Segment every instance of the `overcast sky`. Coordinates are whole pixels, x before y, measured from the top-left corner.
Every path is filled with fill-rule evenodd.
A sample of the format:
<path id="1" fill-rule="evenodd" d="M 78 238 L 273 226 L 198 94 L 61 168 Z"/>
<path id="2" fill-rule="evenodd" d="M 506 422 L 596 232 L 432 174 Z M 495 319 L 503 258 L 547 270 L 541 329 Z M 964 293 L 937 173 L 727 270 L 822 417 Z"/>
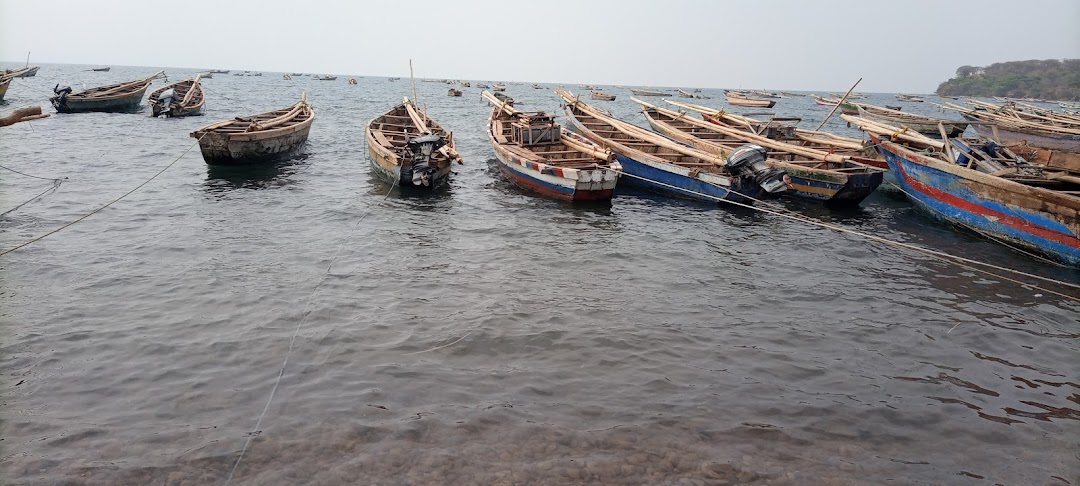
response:
<path id="1" fill-rule="evenodd" d="M 21 63 L 30 51 L 31 62 L 176 67 L 408 77 L 408 59 L 413 59 L 417 77 L 600 84 L 842 91 L 862 76 L 859 91 L 929 93 L 963 64 L 980 66 L 1011 60 L 1080 58 L 1080 0 L 1028 0 L 774 1 L 639 0 L 453 1 L 393 0 L 376 2 L 187 0 L 167 4 L 137 0 L 0 0 L 0 60 Z"/>

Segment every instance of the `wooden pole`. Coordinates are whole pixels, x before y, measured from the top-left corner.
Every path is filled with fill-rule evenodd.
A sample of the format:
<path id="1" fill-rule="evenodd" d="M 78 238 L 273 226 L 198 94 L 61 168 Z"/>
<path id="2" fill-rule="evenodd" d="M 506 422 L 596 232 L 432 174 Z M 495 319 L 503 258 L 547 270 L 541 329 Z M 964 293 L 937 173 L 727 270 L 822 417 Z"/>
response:
<path id="1" fill-rule="evenodd" d="M 816 129 L 814 130 L 816 131 L 821 129 L 827 121 L 844 102 L 851 93 L 860 82 L 861 82 L 862 78 L 860 78 L 845 94 Z"/>
<path id="2" fill-rule="evenodd" d="M 410 78 L 412 86 L 413 101 L 418 105 L 419 101 L 416 94 L 416 88 L 414 75 L 413 70 L 412 60 L 410 58 L 409 62 L 410 74 Z"/>
<path id="3" fill-rule="evenodd" d="M 946 156 L 948 156 L 950 162 L 954 163 L 958 162 L 953 151 L 946 131 L 943 123 L 939 122 L 938 125 L 939 132 L 942 137 L 944 144 L 944 149 Z M 971 156 L 973 159 L 974 157 L 972 154 Z"/>

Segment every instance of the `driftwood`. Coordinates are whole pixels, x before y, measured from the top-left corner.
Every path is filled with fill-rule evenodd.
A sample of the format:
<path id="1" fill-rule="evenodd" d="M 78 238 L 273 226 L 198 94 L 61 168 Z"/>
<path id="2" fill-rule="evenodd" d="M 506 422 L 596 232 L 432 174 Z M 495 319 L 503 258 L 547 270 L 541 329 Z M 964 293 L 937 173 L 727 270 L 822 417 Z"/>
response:
<path id="1" fill-rule="evenodd" d="M 4 117 L 0 117 L 0 127 L 8 126 L 16 123 L 48 117 L 50 114 L 43 114 L 41 108 L 38 106 L 19 108 Z"/>

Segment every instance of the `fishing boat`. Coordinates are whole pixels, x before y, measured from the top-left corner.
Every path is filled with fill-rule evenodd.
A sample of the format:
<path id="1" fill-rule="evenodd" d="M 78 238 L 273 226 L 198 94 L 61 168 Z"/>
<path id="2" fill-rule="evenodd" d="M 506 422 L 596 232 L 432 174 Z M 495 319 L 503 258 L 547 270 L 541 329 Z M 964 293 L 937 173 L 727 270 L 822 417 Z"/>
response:
<path id="1" fill-rule="evenodd" d="M 569 132 L 556 123 L 551 115 L 543 112 L 521 112 L 509 102 L 502 101 L 486 91 L 481 94 L 494 106 L 488 121 L 488 138 L 495 152 L 500 170 L 517 185 L 547 197 L 568 201 L 605 201 L 611 199 L 622 169 L 614 154 Z"/>
<path id="2" fill-rule="evenodd" d="M 213 78 L 213 73 L 207 72 L 203 73 L 200 74 L 200 75 L 202 79 L 209 79 Z"/>
<path id="3" fill-rule="evenodd" d="M 148 96 L 148 103 L 151 108 L 151 117 L 157 117 L 163 115 L 167 117 L 180 117 L 200 114 L 205 101 L 199 74 L 194 78 L 176 82 L 165 86 L 154 91 Z"/>
<path id="4" fill-rule="evenodd" d="M 532 84 L 533 89 L 544 89 L 542 88 L 544 87 L 539 84 L 534 83 L 533 86 Z"/>
<path id="5" fill-rule="evenodd" d="M 492 92 L 491 95 L 492 95 L 501 102 L 505 102 L 507 103 L 514 104 L 515 100 L 510 96 L 500 92 Z"/>
<path id="6" fill-rule="evenodd" d="M 913 130 L 919 133 L 933 137 L 941 137 L 939 125 L 944 127 L 946 136 L 951 138 L 961 136 L 965 131 L 969 124 L 963 121 L 938 118 L 899 111 L 884 107 L 861 103 L 856 103 L 857 115 L 861 117 Z"/>
<path id="7" fill-rule="evenodd" d="M 915 95 L 901 94 L 896 94 L 895 96 L 897 100 L 901 101 L 910 102 L 925 102 L 924 98 Z"/>
<path id="8" fill-rule="evenodd" d="M 733 91 L 725 91 L 725 98 L 727 103 L 734 106 L 771 108 L 775 105 L 775 101 L 766 99 L 751 98 L 742 93 Z"/>
<path id="9" fill-rule="evenodd" d="M 590 98 L 594 100 L 609 101 L 613 101 L 616 99 L 616 95 L 614 95 L 597 90 L 590 90 Z"/>
<path id="10" fill-rule="evenodd" d="M 1080 102 L 1059 102 L 1058 104 L 1062 109 L 1069 110 L 1080 110 Z"/>
<path id="11" fill-rule="evenodd" d="M 281 109 L 255 115 L 234 118 L 205 126 L 191 133 L 191 137 L 198 139 L 204 160 L 208 165 L 243 165 L 276 160 L 296 154 L 301 150 L 306 142 L 315 114 L 304 95 L 296 104 Z"/>
<path id="12" fill-rule="evenodd" d="M 98 68 L 93 68 L 89 71 L 100 72 L 106 72 L 110 71 L 111 68 L 109 67 L 102 67 Z"/>
<path id="13" fill-rule="evenodd" d="M 729 160 L 674 141 L 658 134 L 616 118 L 584 102 L 565 90 L 557 89 L 556 93 L 564 100 L 564 114 L 576 133 L 598 145 L 614 152 L 629 183 L 667 194 L 710 202 L 725 200 L 748 204 L 765 194 L 779 194 L 786 190 L 783 171 L 775 170 L 764 163 L 765 153 L 752 150 L 740 152 L 738 157 Z"/>
<path id="14" fill-rule="evenodd" d="M 210 73 L 219 74 L 229 74 L 230 72 L 230 70 L 225 70 L 215 69 L 209 71 Z"/>
<path id="15" fill-rule="evenodd" d="M 324 81 L 333 81 L 337 79 L 337 76 L 328 75 L 324 75 L 324 76 L 314 78 L 317 80 Z"/>
<path id="16" fill-rule="evenodd" d="M 350 85 L 356 85 L 358 84 L 358 80 L 354 78 L 350 78 L 347 80 L 347 84 Z"/>
<path id="17" fill-rule="evenodd" d="M 0 78 L 0 101 L 3 101 L 5 95 L 8 89 L 13 78 L 6 77 L 8 78 Z"/>
<path id="18" fill-rule="evenodd" d="M 641 89 L 630 88 L 630 90 L 634 95 L 641 96 L 652 96 L 656 97 L 671 96 L 671 93 L 666 92 L 647 88 Z"/>
<path id="19" fill-rule="evenodd" d="M 1080 172 L 1057 171 L 1019 161 L 992 141 L 971 142 L 959 139 L 951 139 L 939 149 L 927 143 L 897 143 L 886 136 L 870 133 L 871 139 L 881 152 L 892 170 L 899 175 L 900 184 L 906 195 L 930 216 L 970 228 L 999 241 L 1037 251 L 1071 266 L 1080 267 Z"/>
<path id="20" fill-rule="evenodd" d="M 680 89 L 676 88 L 676 93 L 679 97 L 688 98 L 692 98 L 694 97 L 693 93 Z"/>
<path id="21" fill-rule="evenodd" d="M 793 92 L 783 91 L 779 92 L 783 95 L 788 96 L 799 97 L 803 97 L 807 96 L 806 94 Z"/>
<path id="22" fill-rule="evenodd" d="M 455 97 L 461 97 L 462 95 L 462 91 L 458 89 L 453 88 L 449 88 L 448 91 L 448 96 Z"/>
<path id="23" fill-rule="evenodd" d="M 760 98 L 779 99 L 783 97 L 777 93 L 760 90 L 753 90 L 749 93 Z"/>
<path id="24" fill-rule="evenodd" d="M 488 89 L 492 88 L 488 85 L 483 83 L 477 83 L 477 87 L 481 89 Z"/>
<path id="25" fill-rule="evenodd" d="M 388 81 L 393 82 L 395 82 L 401 78 L 399 77 L 390 77 L 389 76 Z"/>
<path id="26" fill-rule="evenodd" d="M 836 106 L 838 103 L 840 111 L 844 114 L 857 115 L 859 114 L 857 106 L 853 103 L 846 100 L 842 103 L 839 98 L 822 97 L 817 95 L 813 95 L 816 104 L 826 106 Z"/>
<path id="27" fill-rule="evenodd" d="M 58 84 L 54 89 L 55 95 L 50 100 L 55 109 L 60 113 L 133 111 L 138 109 L 143 96 L 147 88 L 153 80 L 163 75 L 163 71 L 159 71 L 153 75 L 143 79 L 97 87 L 75 92 L 69 87 L 60 88 Z"/>
<path id="28" fill-rule="evenodd" d="M 455 150 L 453 136 L 418 108 L 411 99 L 404 98 L 403 102 L 386 113 L 371 120 L 365 130 L 370 162 L 377 175 L 403 188 L 415 188 L 431 190 L 444 184 L 449 178 L 452 162 L 462 163 L 462 158 Z"/>
<path id="29" fill-rule="evenodd" d="M 20 78 L 31 77 L 36 76 L 37 71 L 39 70 L 39 66 L 27 67 L 10 70 L 4 70 L 3 73 L 0 73 L 0 77 L 13 78 Z"/>
<path id="30" fill-rule="evenodd" d="M 461 84 L 461 86 L 466 87 L 471 87 L 471 83 L 466 81 L 463 81 Z"/>
<path id="31" fill-rule="evenodd" d="M 1034 109 L 1031 105 L 1019 106 L 1010 102 L 1000 105 L 970 100 L 977 107 L 968 108 L 947 103 L 943 107 L 958 111 L 981 136 L 991 138 L 1003 144 L 1009 145 L 1025 143 L 1038 148 L 1060 151 L 1080 155 L 1080 118 L 1065 114 Z"/>
<path id="32" fill-rule="evenodd" d="M 503 84 L 497 83 L 493 83 L 491 86 L 491 90 L 496 91 L 505 91 L 507 87 Z"/>
<path id="33" fill-rule="evenodd" d="M 630 98 L 642 107 L 642 112 L 651 127 L 660 134 L 710 153 L 725 157 L 747 144 L 755 144 L 768 149 L 767 164 L 785 172 L 790 178 L 790 194 L 799 197 L 821 201 L 831 206 L 856 206 L 881 184 L 885 170 L 860 163 L 850 156 L 835 154 L 799 145 L 795 130 L 784 130 L 778 125 L 770 125 L 770 129 L 759 132 L 750 131 L 736 125 L 728 125 L 717 119 L 709 120 L 687 116 L 686 112 L 679 112 L 656 106 L 635 98 Z"/>
<path id="34" fill-rule="evenodd" d="M 285 80 L 290 80 L 292 79 L 290 75 L 286 73 L 287 74 L 283 74 L 282 79 Z"/>

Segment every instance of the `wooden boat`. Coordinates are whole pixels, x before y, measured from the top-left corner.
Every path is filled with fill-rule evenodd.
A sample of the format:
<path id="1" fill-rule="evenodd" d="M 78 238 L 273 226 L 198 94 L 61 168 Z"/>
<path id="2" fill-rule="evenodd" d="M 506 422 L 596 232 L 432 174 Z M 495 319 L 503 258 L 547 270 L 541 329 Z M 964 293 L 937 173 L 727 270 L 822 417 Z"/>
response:
<path id="1" fill-rule="evenodd" d="M 1001 106 L 971 100 L 977 106 L 975 110 L 947 103 L 943 107 L 959 111 L 978 133 L 1006 145 L 1025 143 L 1034 147 L 1076 154 L 1080 153 L 1080 119 L 1066 114 L 1056 114 L 1031 110 L 1007 104 Z"/>
<path id="2" fill-rule="evenodd" d="M 671 96 L 671 93 L 655 90 L 647 88 L 641 89 L 630 88 L 630 90 L 634 95 L 641 96 L 657 96 L 655 97 Z"/>
<path id="3" fill-rule="evenodd" d="M 493 83 L 490 88 L 494 91 L 505 91 L 507 87 L 503 84 L 497 83 Z"/>
<path id="4" fill-rule="evenodd" d="M 401 78 L 399 77 L 390 77 L 389 76 L 388 81 L 393 82 L 395 82 Z"/>
<path id="5" fill-rule="evenodd" d="M 679 97 L 688 98 L 692 98 L 694 97 L 693 93 L 680 89 L 676 89 L 676 93 Z"/>
<path id="6" fill-rule="evenodd" d="M 1059 102 L 1058 104 L 1062 109 L 1069 110 L 1080 110 L 1080 103 L 1076 102 Z"/>
<path id="7" fill-rule="evenodd" d="M 921 97 L 913 95 L 901 94 L 894 95 L 897 100 L 908 102 L 925 102 L 925 100 Z"/>
<path id="8" fill-rule="evenodd" d="M 449 88 L 448 91 L 448 96 L 455 97 L 461 97 L 462 95 L 462 91 L 454 88 Z"/>
<path id="9" fill-rule="evenodd" d="M 3 101 L 5 95 L 8 89 L 13 78 L 0 78 L 0 101 Z"/>
<path id="10" fill-rule="evenodd" d="M 515 103 L 514 99 L 508 95 L 500 92 L 493 92 L 491 93 L 498 101 L 513 104 Z"/>
<path id="11" fill-rule="evenodd" d="M 209 79 L 213 78 L 213 73 L 207 72 L 205 73 L 201 73 L 200 75 L 202 79 Z"/>
<path id="12" fill-rule="evenodd" d="M 212 70 L 208 71 L 211 73 L 218 74 L 229 74 L 230 72 L 230 70 L 226 70 L 214 69 L 216 70 Z"/>
<path id="13" fill-rule="evenodd" d="M 846 95 L 846 99 L 861 99 L 865 98 L 865 95 L 855 92 L 851 92 Z M 841 93 L 831 93 L 832 96 L 838 99 L 844 99 L 846 94 Z"/>
<path id="14" fill-rule="evenodd" d="M 749 93 L 760 98 L 778 99 L 782 98 L 781 94 L 760 90 L 754 90 Z"/>
<path id="15" fill-rule="evenodd" d="M 59 88 L 59 84 L 54 89 L 55 96 L 49 99 L 58 113 L 99 112 L 133 111 L 138 109 L 143 96 L 147 88 L 153 80 L 162 75 L 164 71 L 160 71 L 144 79 L 92 88 L 74 93 L 70 87 Z"/>
<path id="16" fill-rule="evenodd" d="M 840 104 L 840 99 L 836 98 L 823 97 L 813 94 L 816 104 L 826 106 L 835 106 L 839 103 L 841 113 L 853 115 L 858 115 L 858 109 L 854 103 L 846 101 Z"/>
<path id="17" fill-rule="evenodd" d="M 533 89 L 543 89 L 543 87 L 539 84 L 534 84 L 532 85 Z"/>
<path id="18" fill-rule="evenodd" d="M 764 99 L 751 98 L 737 92 L 727 91 L 725 94 L 725 98 L 728 104 L 735 106 L 754 107 L 770 108 L 775 105 L 775 101 Z"/>
<path id="19" fill-rule="evenodd" d="M 285 80 L 290 80 L 292 79 L 290 75 L 288 74 L 283 74 L 282 79 Z"/>
<path id="20" fill-rule="evenodd" d="M 997 143 L 973 143 L 958 139 L 950 139 L 948 145 L 941 144 L 942 149 L 952 151 L 952 157 L 926 143 L 897 143 L 886 136 L 870 133 L 871 139 L 884 156 L 891 169 L 899 175 L 900 185 L 909 199 L 931 216 L 974 229 L 997 240 L 1037 251 L 1071 266 L 1080 267 L 1080 172 L 1059 172 L 1023 163 L 1001 164 L 1001 159 L 1011 159 L 1007 154 L 1001 158 Z M 1003 167 L 990 173 L 980 170 L 984 165 L 988 168 Z"/>
<path id="21" fill-rule="evenodd" d="M 750 159 L 743 159 L 730 163 L 723 158 L 673 141 L 656 133 L 618 119 L 581 101 L 566 90 L 556 89 L 556 93 L 565 101 L 564 114 L 576 133 L 616 154 L 616 160 L 622 165 L 624 175 L 629 176 L 627 182 L 652 190 L 677 196 L 711 202 L 727 200 L 748 204 L 767 193 L 781 193 L 786 190 L 783 172 L 767 167 L 762 160 L 760 164 Z"/>
<path id="22" fill-rule="evenodd" d="M 687 116 L 685 112 L 678 112 L 653 105 L 638 99 L 631 99 L 643 107 L 642 112 L 652 128 L 663 135 L 707 152 L 726 157 L 746 144 L 755 144 L 768 149 L 767 164 L 785 172 L 790 178 L 791 195 L 822 201 L 831 206 L 856 206 L 881 184 L 885 170 L 869 166 L 855 161 L 852 157 L 834 154 L 805 147 L 795 143 L 785 143 L 784 138 L 798 141 L 793 130 L 773 130 L 757 133 L 745 130 L 741 127 L 727 125 L 715 119 L 711 121 Z"/>
<path id="23" fill-rule="evenodd" d="M 326 75 L 324 76 L 314 78 L 317 80 L 324 81 L 333 81 L 337 79 L 337 76 Z"/>
<path id="24" fill-rule="evenodd" d="M 969 124 L 965 122 L 956 120 L 950 120 L 909 113 L 869 104 L 857 103 L 856 107 L 858 116 L 909 129 L 928 136 L 941 138 L 939 124 L 943 124 L 948 138 L 957 137 L 962 135 L 967 128 Z"/>
<path id="25" fill-rule="evenodd" d="M 780 93 L 783 95 L 788 96 L 799 97 L 803 97 L 807 96 L 806 94 L 798 93 L 794 92 L 782 91 Z"/>
<path id="26" fill-rule="evenodd" d="M 0 78 L 20 78 L 31 77 L 35 76 L 37 71 L 40 69 L 37 65 L 32 67 L 28 66 L 27 67 L 10 70 L 4 70 L 3 73 L 0 73 Z"/>
<path id="27" fill-rule="evenodd" d="M 460 84 L 464 87 L 471 87 L 471 83 L 466 81 L 467 82 L 463 82 Z"/>
<path id="28" fill-rule="evenodd" d="M 568 201 L 603 201 L 611 199 L 622 169 L 614 154 L 569 132 L 556 123 L 551 115 L 543 112 L 522 112 L 513 107 L 512 103 L 504 102 L 486 92 L 481 93 L 494 107 L 488 121 L 488 138 L 495 152 L 500 170 L 517 185 L 547 197 Z"/>
<path id="29" fill-rule="evenodd" d="M 371 120 L 365 130 L 370 162 L 377 175 L 403 188 L 417 188 L 431 190 L 444 184 L 449 178 L 452 162 L 462 163 L 462 157 L 455 151 L 453 136 L 415 106 L 414 102 L 405 97 L 404 101 L 386 113 Z"/>
<path id="30" fill-rule="evenodd" d="M 357 79 L 354 78 L 350 78 L 347 80 L 347 84 L 352 85 L 357 85 L 358 83 Z"/>
<path id="31" fill-rule="evenodd" d="M 148 103 L 151 108 L 151 117 L 157 117 L 163 115 L 167 117 L 180 117 L 200 114 L 205 102 L 204 95 L 200 82 L 200 75 L 194 78 L 169 84 L 154 91 L 148 96 Z"/>
<path id="32" fill-rule="evenodd" d="M 91 71 L 98 72 L 106 72 L 110 71 L 111 68 L 109 67 L 102 67 L 98 68 L 92 68 Z"/>
<path id="33" fill-rule="evenodd" d="M 596 100 L 609 101 L 613 101 L 616 99 L 616 95 L 605 93 L 599 90 L 590 90 L 590 98 Z"/>
<path id="34" fill-rule="evenodd" d="M 245 117 L 239 117 L 205 126 L 191 133 L 191 137 L 198 139 L 204 160 L 208 165 L 243 165 L 270 161 L 290 156 L 298 153 L 306 142 L 315 114 L 305 95 L 294 105 L 277 110 Z"/>
<path id="35" fill-rule="evenodd" d="M 492 88 L 488 85 L 483 83 L 477 83 L 477 87 L 481 89 L 488 89 Z"/>

